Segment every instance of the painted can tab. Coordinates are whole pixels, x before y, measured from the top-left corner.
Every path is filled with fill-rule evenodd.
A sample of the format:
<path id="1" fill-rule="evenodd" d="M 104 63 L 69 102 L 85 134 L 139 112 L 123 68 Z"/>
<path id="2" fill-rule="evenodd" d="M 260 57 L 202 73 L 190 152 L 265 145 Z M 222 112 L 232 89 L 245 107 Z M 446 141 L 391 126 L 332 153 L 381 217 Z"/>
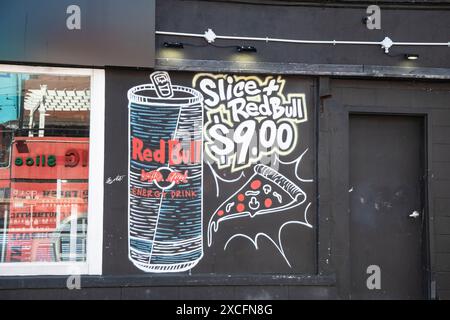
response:
<path id="1" fill-rule="evenodd" d="M 150 75 L 150 79 L 155 89 L 158 98 L 172 98 L 173 96 L 173 91 L 171 82 L 169 74 L 166 72 L 160 71 L 156 71 L 158 72 L 155 72 Z"/>

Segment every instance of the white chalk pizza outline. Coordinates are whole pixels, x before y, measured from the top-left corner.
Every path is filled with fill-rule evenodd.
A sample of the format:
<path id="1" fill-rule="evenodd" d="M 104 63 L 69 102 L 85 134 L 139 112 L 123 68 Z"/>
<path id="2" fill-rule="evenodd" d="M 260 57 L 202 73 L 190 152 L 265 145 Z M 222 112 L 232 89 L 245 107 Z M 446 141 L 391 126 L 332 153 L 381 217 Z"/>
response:
<path id="1" fill-rule="evenodd" d="M 254 216 L 283 211 L 291 209 L 301 205 L 306 201 L 307 197 L 306 193 L 299 187 L 286 177 L 277 171 L 263 164 L 258 164 L 254 166 L 254 173 L 245 184 L 218 206 L 214 213 L 209 220 L 207 236 L 208 240 L 208 246 L 209 248 L 212 244 L 213 231 L 217 233 L 220 223 L 227 220 L 245 217 L 249 217 L 253 218 Z M 245 211 L 237 213 L 233 213 L 225 215 L 217 219 L 218 213 L 223 208 L 227 208 L 233 199 L 236 199 L 237 195 L 241 193 L 248 185 L 250 181 L 253 181 L 257 176 L 276 185 L 281 188 L 284 192 L 291 200 L 290 202 L 276 207 L 250 211 L 246 209 Z M 273 195 L 276 196 L 275 192 Z"/>

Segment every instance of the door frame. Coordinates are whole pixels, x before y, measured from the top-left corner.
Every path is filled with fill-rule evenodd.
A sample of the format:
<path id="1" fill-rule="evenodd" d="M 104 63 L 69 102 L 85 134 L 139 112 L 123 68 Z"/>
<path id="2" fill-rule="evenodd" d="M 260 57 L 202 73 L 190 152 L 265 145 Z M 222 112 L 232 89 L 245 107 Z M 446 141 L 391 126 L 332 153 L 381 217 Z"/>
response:
<path id="1" fill-rule="evenodd" d="M 422 227 L 421 234 L 422 238 L 421 247 L 422 276 L 424 295 L 426 299 L 430 297 L 429 265 L 430 263 L 429 236 L 429 227 L 431 224 L 429 219 L 428 198 L 428 177 L 427 173 L 428 169 L 428 161 L 427 157 L 428 153 L 427 132 L 427 115 L 414 113 L 377 112 L 369 111 L 370 112 L 361 111 L 361 108 L 356 109 L 352 107 L 348 108 L 349 126 L 350 124 L 350 117 L 355 115 L 382 116 L 413 117 L 418 118 L 422 125 L 422 136 L 423 142 L 422 156 L 423 166 L 421 175 L 425 177 L 423 181 L 423 186 L 421 186 L 422 192 L 422 201 L 424 220 L 424 224 Z M 350 274 L 350 282 L 353 275 L 351 269 Z M 350 241 L 350 255 L 351 253 L 351 243 Z M 349 232 L 351 227 L 349 223 Z M 349 144 L 349 152 L 351 147 Z M 350 167 L 349 169 L 349 175 L 350 173 Z M 349 197 L 350 199 L 350 192 Z"/>
<path id="2" fill-rule="evenodd" d="M 331 202 L 330 217 L 335 222 L 334 231 L 331 236 L 334 245 L 333 264 L 336 271 L 336 278 L 340 297 L 352 299 L 351 290 L 350 249 L 350 218 L 349 214 L 350 206 L 349 182 L 350 176 L 349 146 L 350 114 L 401 116 L 419 116 L 423 118 L 424 141 L 424 171 L 425 176 L 424 187 L 424 212 L 426 216 L 423 237 L 423 250 L 422 254 L 424 266 L 424 299 L 436 299 L 436 293 L 435 282 L 433 274 L 435 263 L 435 258 L 433 254 L 435 245 L 434 240 L 434 213 L 432 199 L 432 187 L 430 174 L 432 161 L 432 155 L 430 151 L 431 139 L 432 110 L 425 108 L 373 106 L 342 105 L 335 98 L 323 102 L 321 112 L 326 114 L 321 118 L 319 143 L 328 147 L 321 149 L 326 151 L 319 160 L 321 167 L 328 166 L 330 175 L 329 180 L 319 184 L 319 194 L 327 193 L 326 199 L 320 199 L 321 203 Z"/>

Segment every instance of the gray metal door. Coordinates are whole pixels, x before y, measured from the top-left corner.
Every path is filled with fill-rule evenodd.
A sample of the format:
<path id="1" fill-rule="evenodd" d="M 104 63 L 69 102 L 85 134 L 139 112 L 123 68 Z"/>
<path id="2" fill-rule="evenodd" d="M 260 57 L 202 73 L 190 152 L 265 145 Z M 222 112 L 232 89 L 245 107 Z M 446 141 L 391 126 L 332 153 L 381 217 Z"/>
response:
<path id="1" fill-rule="evenodd" d="M 425 163 L 424 134 L 424 118 L 411 116 L 357 115 L 350 115 L 350 249 L 351 271 L 351 298 L 356 299 L 418 299 L 425 298 L 425 262 L 423 233 L 425 224 L 424 209 L 424 167 Z"/>

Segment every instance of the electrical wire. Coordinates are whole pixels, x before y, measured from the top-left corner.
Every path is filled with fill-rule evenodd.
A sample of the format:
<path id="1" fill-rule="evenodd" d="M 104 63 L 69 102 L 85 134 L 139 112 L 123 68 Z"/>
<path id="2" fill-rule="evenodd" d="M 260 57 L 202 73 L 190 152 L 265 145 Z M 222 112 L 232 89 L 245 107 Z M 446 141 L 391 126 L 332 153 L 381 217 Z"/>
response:
<path id="1" fill-rule="evenodd" d="M 209 45 L 214 47 L 221 48 L 235 48 L 239 46 L 233 45 L 219 45 L 211 43 L 209 43 Z"/>
<path id="2" fill-rule="evenodd" d="M 187 43 L 183 42 L 183 44 L 182 42 L 183 46 L 198 47 L 202 47 L 200 48 L 207 47 L 208 45 L 207 43 L 205 44 L 200 45 Z"/>
<path id="3" fill-rule="evenodd" d="M 317 44 L 340 45 L 376 45 L 381 46 L 387 54 L 392 46 L 441 46 L 450 47 L 450 42 L 396 42 L 387 37 L 382 41 L 359 41 L 337 40 L 312 40 L 290 39 L 263 37 L 235 36 L 221 35 L 217 35 L 210 29 L 203 34 L 162 31 L 154 32 L 158 35 L 175 36 L 186 37 L 203 38 L 211 44 L 217 39 L 226 40 L 253 41 L 272 42 L 306 44 Z"/>

